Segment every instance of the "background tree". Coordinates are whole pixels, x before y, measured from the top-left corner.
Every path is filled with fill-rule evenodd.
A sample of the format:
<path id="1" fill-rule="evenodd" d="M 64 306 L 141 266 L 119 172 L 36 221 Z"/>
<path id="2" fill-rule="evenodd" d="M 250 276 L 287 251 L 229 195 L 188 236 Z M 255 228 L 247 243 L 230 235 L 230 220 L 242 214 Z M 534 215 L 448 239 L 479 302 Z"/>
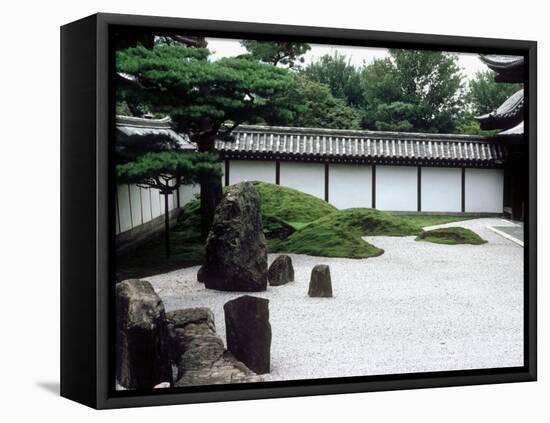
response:
<path id="1" fill-rule="evenodd" d="M 309 80 L 318 82 L 328 86 L 333 96 L 339 98 L 344 99 L 350 106 L 358 106 L 362 105 L 364 100 L 359 71 L 350 63 L 346 56 L 336 51 L 333 55 L 324 55 L 316 62 L 309 64 L 303 71 L 304 76 Z"/>
<path id="2" fill-rule="evenodd" d="M 185 153 L 177 151 L 164 151 L 160 152 L 152 152 L 139 156 L 134 160 L 117 165 L 116 169 L 118 181 L 135 184 L 141 187 L 149 189 L 156 189 L 164 196 L 165 236 L 165 246 L 166 258 L 170 258 L 170 234 L 168 200 L 169 196 L 178 190 L 181 185 L 200 182 L 206 178 L 221 177 L 221 169 L 217 156 L 209 153 Z"/>
<path id="3" fill-rule="evenodd" d="M 310 45 L 305 43 L 287 42 L 274 42 L 266 41 L 244 40 L 240 44 L 248 51 L 248 55 L 242 57 L 248 57 L 262 62 L 271 64 L 275 66 L 280 65 L 288 66 L 288 68 L 293 68 L 304 62 L 303 55 L 311 49 Z"/>
<path id="4" fill-rule="evenodd" d="M 118 99 L 129 104 L 144 105 L 151 110 L 170 115 L 177 131 L 187 134 L 192 142 L 196 143 L 200 152 L 214 152 L 216 138 L 230 139 L 231 132 L 240 124 L 255 118 L 269 119 L 275 117 L 290 119 L 297 110 L 294 104 L 287 104 L 283 100 L 295 81 L 287 70 L 248 59 L 225 58 L 212 62 L 207 60 L 210 53 L 206 48 L 187 47 L 177 44 L 158 43 L 151 49 L 140 46 L 119 50 L 116 54 L 117 71 L 128 76 L 132 83 L 118 85 Z M 211 226 L 215 210 L 222 196 L 221 178 L 210 176 L 201 179 L 201 232 L 205 238 Z"/>
<path id="5" fill-rule="evenodd" d="M 304 127 L 318 127 L 340 129 L 360 129 L 361 111 L 348 105 L 344 99 L 334 97 L 331 93 L 330 89 L 327 85 L 312 81 L 300 74 L 296 74 L 294 88 L 288 95 L 287 100 L 289 103 L 294 103 L 296 108 L 301 108 L 300 113 L 295 114 L 292 120 L 280 123 L 286 125 Z"/>
<path id="6" fill-rule="evenodd" d="M 468 134 L 490 135 L 499 131 L 484 131 L 480 129 L 479 124 L 475 117 L 488 113 L 496 109 L 507 99 L 518 90 L 522 88 L 522 84 L 510 84 L 496 83 L 494 79 L 496 74 L 491 70 L 477 72 L 475 78 L 469 81 L 467 91 L 465 95 L 465 106 L 457 120 L 456 127 L 458 132 Z"/>
<path id="7" fill-rule="evenodd" d="M 508 98 L 517 91 L 522 88 L 522 84 L 510 84 L 496 83 L 494 79 L 496 74 L 491 70 L 477 72 L 475 78 L 469 81 L 468 88 L 465 98 L 467 104 L 472 113 L 477 116 L 493 111 L 498 107 Z"/>
<path id="8" fill-rule="evenodd" d="M 414 131 L 437 132 L 453 132 L 455 120 L 463 105 L 463 76 L 458 65 L 458 56 L 442 52 L 390 49 L 390 58 L 375 61 L 361 71 L 361 83 L 364 93 L 364 106 L 365 114 L 363 122 L 364 126 L 370 129 L 389 130 L 402 130 L 406 128 Z"/>

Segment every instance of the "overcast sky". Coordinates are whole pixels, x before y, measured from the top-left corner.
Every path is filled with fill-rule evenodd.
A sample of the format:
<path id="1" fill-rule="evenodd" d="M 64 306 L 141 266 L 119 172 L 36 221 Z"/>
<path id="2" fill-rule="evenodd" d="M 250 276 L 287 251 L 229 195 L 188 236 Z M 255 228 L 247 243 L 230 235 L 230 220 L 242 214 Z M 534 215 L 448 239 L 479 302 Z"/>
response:
<path id="1" fill-rule="evenodd" d="M 364 63 L 368 64 L 377 58 L 382 58 L 388 56 L 388 49 L 379 48 L 336 46 L 317 44 L 310 44 L 312 48 L 304 56 L 306 64 L 316 61 L 325 54 L 332 54 L 336 51 L 345 55 L 351 62 L 355 66 L 360 66 Z M 207 38 L 208 43 L 208 47 L 213 53 L 213 58 L 216 59 L 223 57 L 233 57 L 247 52 L 240 44 L 239 40 L 214 38 Z M 465 53 L 456 53 L 459 58 L 459 64 L 463 70 L 464 75 L 470 79 L 474 77 L 477 71 L 487 69 L 486 65 L 480 61 L 477 54 Z"/>

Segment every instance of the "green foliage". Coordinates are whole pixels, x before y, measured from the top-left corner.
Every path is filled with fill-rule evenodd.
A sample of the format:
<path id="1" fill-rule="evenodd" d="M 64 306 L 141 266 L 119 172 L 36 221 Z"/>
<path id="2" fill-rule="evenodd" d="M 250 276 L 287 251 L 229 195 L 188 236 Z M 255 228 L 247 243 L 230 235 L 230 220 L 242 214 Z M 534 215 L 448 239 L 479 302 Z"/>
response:
<path id="1" fill-rule="evenodd" d="M 345 55 L 336 52 L 332 55 L 324 55 L 316 62 L 309 65 L 304 69 L 303 74 L 308 79 L 328 86 L 333 96 L 345 100 L 350 106 L 360 106 L 364 101 L 363 91 L 361 85 L 361 79 L 359 71 L 351 64 Z"/>
<path id="2" fill-rule="evenodd" d="M 241 45 L 246 48 L 249 53 L 249 57 L 262 62 L 271 64 L 276 66 L 280 64 L 291 68 L 296 67 L 299 63 L 303 63 L 304 61 L 303 55 L 312 48 L 309 45 L 304 43 L 288 42 L 274 42 L 266 41 L 244 40 L 241 41 Z"/>
<path id="3" fill-rule="evenodd" d="M 118 84 L 118 99 L 147 106 L 149 109 L 170 115 L 178 130 L 189 134 L 192 140 L 200 144 L 205 139 L 212 140 L 215 135 L 226 130 L 226 124 L 230 127 L 256 117 L 264 118 L 279 117 L 283 119 L 291 119 L 296 111 L 294 104 L 286 104 L 283 100 L 293 83 L 293 77 L 287 70 L 264 64 L 254 60 L 225 58 L 212 62 L 207 60 L 210 52 L 204 48 L 186 47 L 176 44 L 156 44 L 152 50 L 139 46 L 117 51 L 116 56 L 117 71 L 131 76 L 136 80 L 136 84 Z"/>
<path id="4" fill-rule="evenodd" d="M 474 116 L 478 116 L 492 111 L 499 107 L 503 102 L 522 87 L 522 84 L 516 84 L 498 83 L 494 81 L 495 73 L 491 70 L 485 70 L 487 71 L 477 72 L 475 78 L 469 81 L 466 97 L 466 101 L 470 109 Z"/>
<path id="5" fill-rule="evenodd" d="M 121 182 L 142 184 L 154 188 L 164 190 L 171 187 L 178 188 L 174 185 L 168 184 L 167 181 L 174 180 L 179 180 L 179 184 L 186 184 L 198 182 L 205 176 L 221 176 L 221 170 L 219 161 L 217 156 L 209 153 L 184 153 L 178 152 L 167 151 L 148 153 L 139 157 L 135 160 L 127 163 L 121 164 L 116 166 L 117 180 Z"/>
<path id="6" fill-rule="evenodd" d="M 455 124 L 456 130 L 455 132 L 461 134 L 488 136 L 494 135 L 500 131 L 498 130 L 481 130 L 479 122 L 475 118 L 476 114 L 471 112 L 465 111 L 457 117 Z"/>
<path id="7" fill-rule="evenodd" d="M 462 79 L 457 56 L 442 52 L 390 49 L 391 58 L 376 60 L 361 71 L 361 79 L 364 92 L 364 108 L 363 127 L 369 129 L 385 130 L 435 132 L 453 132 L 455 120 L 463 105 Z"/>
<path id="8" fill-rule="evenodd" d="M 416 239 L 416 241 L 423 241 L 441 244 L 447 244 L 451 245 L 458 244 L 465 244 L 480 245 L 488 242 L 482 239 L 479 235 L 468 229 L 459 227 L 450 227 L 448 228 L 443 228 L 426 231 L 420 234 Z"/>
<path id="9" fill-rule="evenodd" d="M 308 79 L 301 75 L 296 75 L 295 80 L 294 90 L 288 98 L 288 102 L 294 102 L 302 107 L 302 111 L 294 116 L 293 120 L 285 123 L 292 126 L 311 127 L 317 127 L 339 129 L 360 129 L 361 114 L 359 110 L 353 107 L 347 105 L 346 101 L 340 98 L 337 98 L 332 95 L 328 86 Z"/>

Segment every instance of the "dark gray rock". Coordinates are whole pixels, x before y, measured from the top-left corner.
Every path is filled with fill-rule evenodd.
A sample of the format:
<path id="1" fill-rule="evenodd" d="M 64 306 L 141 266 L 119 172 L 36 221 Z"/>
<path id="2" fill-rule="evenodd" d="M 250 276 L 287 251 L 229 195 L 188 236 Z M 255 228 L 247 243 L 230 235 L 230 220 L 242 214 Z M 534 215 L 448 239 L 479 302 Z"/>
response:
<path id="1" fill-rule="evenodd" d="M 285 284 L 289 282 L 294 281 L 294 271 L 291 258 L 287 255 L 279 255 L 273 262 L 269 268 L 268 273 L 268 279 L 271 286 L 277 286 Z"/>
<path id="2" fill-rule="evenodd" d="M 204 277 L 203 270 L 203 266 L 201 266 L 197 272 L 197 281 L 200 283 L 204 283 Z"/>
<path id="3" fill-rule="evenodd" d="M 258 382 L 263 380 L 228 352 L 224 350 L 223 340 L 216 334 L 213 314 L 209 309 L 200 307 L 173 311 L 167 314 L 167 318 L 173 328 L 174 338 L 178 359 L 176 360 L 178 372 L 176 387 L 203 385 Z"/>
<path id="4" fill-rule="evenodd" d="M 331 282 L 330 269 L 328 265 L 317 265 L 312 269 L 308 293 L 309 297 L 332 297 L 332 286 Z"/>
<path id="5" fill-rule="evenodd" d="M 260 212 L 260 198 L 253 184 L 249 182 L 244 182 L 232 186 L 216 209 L 213 225 L 207 240 L 205 262 L 202 267 L 200 277 L 208 288 L 226 291 L 235 291 L 252 292 L 265 290 L 267 286 L 267 250 Z"/>
<path id="6" fill-rule="evenodd" d="M 165 319 L 164 305 L 148 281 L 134 279 L 120 282 L 116 284 L 116 369 L 118 383 L 128 389 L 149 389 L 161 383 L 166 382 L 172 384 L 172 376 L 168 328 Z"/>
<path id="7" fill-rule="evenodd" d="M 237 359 L 241 361 L 253 371 L 259 374 L 270 373 L 271 326 L 269 322 L 269 300 L 261 298 L 245 295 L 224 304 L 224 311 L 225 315 L 227 348 Z"/>

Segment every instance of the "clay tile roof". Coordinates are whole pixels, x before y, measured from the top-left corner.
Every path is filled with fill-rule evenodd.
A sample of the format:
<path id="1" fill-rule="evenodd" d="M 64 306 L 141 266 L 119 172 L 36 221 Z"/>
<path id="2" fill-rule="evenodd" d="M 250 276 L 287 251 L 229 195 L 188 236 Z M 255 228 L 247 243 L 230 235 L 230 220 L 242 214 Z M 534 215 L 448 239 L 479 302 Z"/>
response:
<path id="1" fill-rule="evenodd" d="M 276 157 L 299 160 L 310 160 L 331 159 L 335 161 L 375 161 L 381 163 L 401 162 L 414 163 L 444 162 L 458 164 L 463 163 L 484 165 L 501 164 L 506 156 L 506 150 L 502 145 L 487 137 L 461 135 L 345 130 L 245 125 L 240 125 L 232 134 L 235 141 L 221 140 L 216 141 L 216 148 L 221 155 L 227 158 L 244 158 L 269 159 Z"/>

